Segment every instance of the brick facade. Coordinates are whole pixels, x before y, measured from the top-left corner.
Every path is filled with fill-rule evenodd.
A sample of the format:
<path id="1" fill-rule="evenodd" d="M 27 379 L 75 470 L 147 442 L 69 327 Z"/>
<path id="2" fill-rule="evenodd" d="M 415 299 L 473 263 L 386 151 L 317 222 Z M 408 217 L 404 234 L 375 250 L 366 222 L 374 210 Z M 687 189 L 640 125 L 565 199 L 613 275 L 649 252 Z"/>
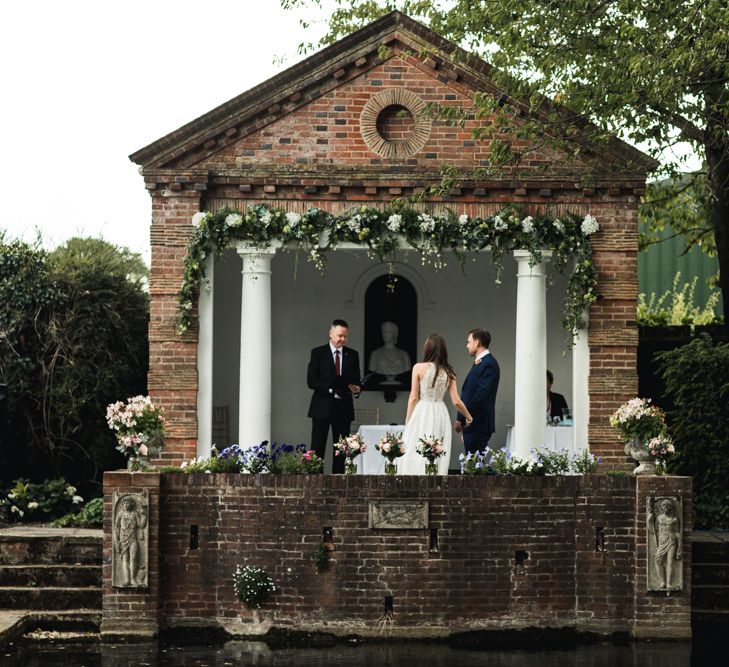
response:
<path id="1" fill-rule="evenodd" d="M 400 159 L 382 157 L 367 146 L 359 122 L 366 102 L 388 88 L 406 89 L 427 103 L 469 107 L 475 91 L 501 95 L 490 80 L 488 64 L 453 58 L 455 47 L 396 11 L 131 156 L 141 169 L 153 202 L 149 392 L 166 410 L 170 426 L 162 459 L 174 463 L 196 455 L 197 337 L 195 328 L 180 338 L 176 331 L 177 294 L 182 278 L 182 262 L 193 212 L 264 202 L 299 212 L 313 205 L 338 213 L 360 202 L 382 207 L 397 197 L 408 197 L 440 182 L 439 166 L 445 162 L 467 170 L 487 163 L 489 140 L 474 141 L 472 131 L 478 124 L 471 114 L 462 128 L 434 121 L 427 141 L 417 153 Z M 637 330 L 635 322 L 637 291 L 637 208 L 652 161 L 616 140 L 580 153 L 592 157 L 571 160 L 551 147 L 532 151 L 516 171 L 505 170 L 499 178 L 463 182 L 432 204 L 448 206 L 471 215 L 487 215 L 508 204 L 517 204 L 533 215 L 537 211 L 591 213 L 600 221 L 601 231 L 594 236 L 595 260 L 600 276 L 599 301 L 591 308 L 589 324 L 590 366 L 590 447 L 611 468 L 625 465 L 625 457 L 607 416 L 637 392 Z M 387 132 L 400 132 L 398 117 L 390 118 Z M 509 100 L 517 114 L 528 112 L 517 100 Z M 378 52 L 384 43 L 389 49 L 383 59 Z"/>
<path id="2" fill-rule="evenodd" d="M 387 597 L 392 606 L 392 622 L 386 629 L 393 637 L 441 637 L 468 630 L 520 629 L 528 627 L 565 628 L 606 634 L 620 632 L 643 638 L 690 638 L 690 584 L 691 482 L 689 478 L 613 476 L 561 477 L 400 477 L 146 473 L 105 473 L 104 635 L 147 634 L 162 628 L 194 626 L 223 629 L 235 636 L 264 634 L 270 627 L 379 637 L 377 621 L 383 617 Z M 135 492 L 146 488 L 150 491 L 150 588 L 131 592 L 111 587 L 110 499 L 114 491 Z M 682 592 L 646 593 L 646 496 L 676 495 L 683 499 L 684 566 Z M 428 529 L 368 529 L 370 500 L 417 499 L 429 502 Z M 250 610 L 235 599 L 231 577 L 237 564 L 262 566 L 276 583 L 277 590 L 260 610 Z M 331 561 L 319 574 L 311 558 L 322 541 L 331 543 Z"/>

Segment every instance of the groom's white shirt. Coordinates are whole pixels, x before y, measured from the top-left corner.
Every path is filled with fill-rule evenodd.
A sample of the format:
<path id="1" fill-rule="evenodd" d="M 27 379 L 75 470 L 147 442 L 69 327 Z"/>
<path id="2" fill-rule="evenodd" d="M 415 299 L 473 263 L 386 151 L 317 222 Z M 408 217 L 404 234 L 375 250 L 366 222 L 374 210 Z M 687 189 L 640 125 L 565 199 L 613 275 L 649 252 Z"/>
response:
<path id="1" fill-rule="evenodd" d="M 490 353 L 488 349 L 486 349 L 476 357 L 475 361 L 481 360 L 484 357 Z"/>

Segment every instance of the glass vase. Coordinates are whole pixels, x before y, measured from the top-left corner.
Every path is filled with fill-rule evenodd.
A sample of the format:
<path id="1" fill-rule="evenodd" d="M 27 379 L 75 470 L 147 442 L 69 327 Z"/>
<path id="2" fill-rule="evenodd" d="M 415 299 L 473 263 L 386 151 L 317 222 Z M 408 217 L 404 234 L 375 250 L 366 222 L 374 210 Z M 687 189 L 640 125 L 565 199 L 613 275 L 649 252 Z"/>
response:
<path id="1" fill-rule="evenodd" d="M 437 473 L 437 464 L 434 462 L 426 462 L 425 467 L 425 474 L 428 475 L 436 475 Z"/>
<path id="2" fill-rule="evenodd" d="M 389 461 L 385 463 L 385 474 L 388 475 L 395 475 L 397 472 L 397 465 L 393 462 Z"/>
<path id="3" fill-rule="evenodd" d="M 357 474 L 357 466 L 351 458 L 345 458 L 344 473 L 346 475 L 352 475 Z"/>

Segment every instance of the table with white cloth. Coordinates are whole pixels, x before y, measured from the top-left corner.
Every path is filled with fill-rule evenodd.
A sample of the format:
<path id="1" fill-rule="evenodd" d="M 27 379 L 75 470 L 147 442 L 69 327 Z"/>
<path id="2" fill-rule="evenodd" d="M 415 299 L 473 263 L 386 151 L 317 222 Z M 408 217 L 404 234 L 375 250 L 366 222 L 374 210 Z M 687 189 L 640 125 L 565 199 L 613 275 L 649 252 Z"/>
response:
<path id="1" fill-rule="evenodd" d="M 384 467 L 387 460 L 380 452 L 375 449 L 375 446 L 384 435 L 389 432 L 397 434 L 405 431 L 405 425 L 361 425 L 356 433 L 361 436 L 367 446 L 367 450 L 363 453 L 354 458 L 353 462 L 357 465 L 358 474 L 380 475 L 385 474 Z"/>
<path id="2" fill-rule="evenodd" d="M 549 425 L 546 427 L 545 440 L 540 447 L 534 447 L 545 449 L 551 451 L 557 451 L 566 450 L 573 454 L 579 451 L 574 449 L 573 444 L 573 426 L 566 425 L 562 426 Z M 506 443 L 506 447 L 508 451 L 513 451 L 514 426 L 510 426 L 507 432 Z"/>

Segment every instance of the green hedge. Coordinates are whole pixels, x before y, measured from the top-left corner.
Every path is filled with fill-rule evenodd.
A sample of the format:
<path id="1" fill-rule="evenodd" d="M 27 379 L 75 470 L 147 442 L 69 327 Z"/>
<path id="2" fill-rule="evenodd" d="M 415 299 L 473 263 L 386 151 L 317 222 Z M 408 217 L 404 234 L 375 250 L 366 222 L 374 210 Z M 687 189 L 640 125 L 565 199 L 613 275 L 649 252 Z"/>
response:
<path id="1" fill-rule="evenodd" d="M 708 334 L 702 334 L 683 347 L 657 354 L 658 371 L 665 384 L 665 408 L 678 452 L 669 466 L 669 472 L 693 476 L 695 526 L 702 529 L 729 528 L 729 417 L 729 343 L 714 344 Z"/>

